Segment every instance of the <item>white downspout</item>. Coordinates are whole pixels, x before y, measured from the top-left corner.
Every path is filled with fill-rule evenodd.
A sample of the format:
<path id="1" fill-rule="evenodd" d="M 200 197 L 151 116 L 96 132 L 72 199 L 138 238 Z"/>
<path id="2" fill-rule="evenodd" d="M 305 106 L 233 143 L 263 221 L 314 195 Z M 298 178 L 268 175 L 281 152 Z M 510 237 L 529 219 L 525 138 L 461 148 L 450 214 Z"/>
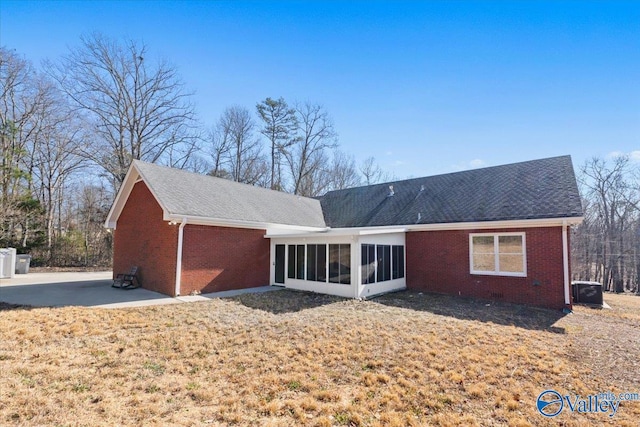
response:
<path id="1" fill-rule="evenodd" d="M 179 226 L 178 233 L 177 251 L 176 266 L 175 291 L 175 296 L 179 296 L 181 289 L 181 273 L 183 241 L 183 231 L 184 227 L 187 223 L 187 218 L 184 216 Z"/>
<path id="2" fill-rule="evenodd" d="M 568 238 L 567 227 L 567 221 L 565 220 L 562 225 L 562 234 L 563 256 L 563 263 L 564 285 L 564 293 L 565 305 L 569 306 L 571 303 L 570 297 L 569 268 Z"/>

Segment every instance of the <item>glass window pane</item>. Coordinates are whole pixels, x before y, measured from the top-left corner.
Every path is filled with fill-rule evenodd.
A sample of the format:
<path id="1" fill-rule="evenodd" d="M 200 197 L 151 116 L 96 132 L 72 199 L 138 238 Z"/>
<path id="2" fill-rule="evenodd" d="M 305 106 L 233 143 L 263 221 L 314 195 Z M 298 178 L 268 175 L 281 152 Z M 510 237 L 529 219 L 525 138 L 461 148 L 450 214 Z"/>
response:
<path id="1" fill-rule="evenodd" d="M 393 261 L 393 274 L 392 279 L 404 278 L 404 246 L 393 246 L 392 251 L 393 258 L 392 263 Z"/>
<path id="2" fill-rule="evenodd" d="M 294 279 L 296 276 L 296 246 L 294 245 L 289 245 L 288 248 L 288 278 Z"/>
<path id="3" fill-rule="evenodd" d="M 495 255 L 491 254 L 484 254 L 480 253 L 480 254 L 474 252 L 473 257 L 473 271 L 495 271 Z"/>
<path id="4" fill-rule="evenodd" d="M 325 243 L 320 245 L 312 245 L 316 247 L 316 281 L 323 282 L 327 281 L 326 265 L 327 257 L 327 246 Z"/>
<path id="5" fill-rule="evenodd" d="M 524 267 L 523 258 L 522 254 L 499 254 L 499 268 L 501 272 L 505 272 L 524 273 Z"/>
<path id="6" fill-rule="evenodd" d="M 307 271 L 306 280 L 312 281 L 316 281 L 316 245 L 307 245 Z"/>
<path id="7" fill-rule="evenodd" d="M 391 249 L 390 245 L 377 245 L 377 263 L 378 261 L 377 270 L 377 282 L 390 280 L 391 276 Z"/>
<path id="8" fill-rule="evenodd" d="M 362 244 L 361 249 L 362 254 L 361 258 L 362 282 L 364 284 L 375 283 L 376 264 L 375 249 L 375 245 L 369 244 Z"/>
<path id="9" fill-rule="evenodd" d="M 517 235 L 515 236 L 499 236 L 499 254 L 523 254 L 522 236 Z"/>
<path id="10" fill-rule="evenodd" d="M 305 255 L 305 246 L 303 245 L 297 245 L 297 274 L 296 278 L 299 279 L 304 280 Z"/>
<path id="11" fill-rule="evenodd" d="M 494 254 L 494 236 L 473 236 L 472 240 L 473 242 L 473 254 Z"/>
<path id="12" fill-rule="evenodd" d="M 340 245 L 330 244 L 329 247 L 329 282 L 334 283 L 340 283 Z"/>
<path id="13" fill-rule="evenodd" d="M 351 255 L 350 244 L 339 244 L 340 250 L 340 284 L 350 284 L 351 282 L 350 272 L 351 260 Z"/>

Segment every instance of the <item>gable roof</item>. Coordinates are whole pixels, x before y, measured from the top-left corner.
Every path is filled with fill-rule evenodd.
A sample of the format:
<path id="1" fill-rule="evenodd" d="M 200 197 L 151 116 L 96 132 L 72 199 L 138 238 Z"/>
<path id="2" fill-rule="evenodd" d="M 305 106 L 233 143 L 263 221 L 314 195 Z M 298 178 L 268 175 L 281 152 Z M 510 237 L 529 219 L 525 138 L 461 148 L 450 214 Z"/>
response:
<path id="1" fill-rule="evenodd" d="M 335 228 L 412 226 L 435 224 L 475 223 L 479 222 L 581 218 L 583 214 L 580 197 L 570 156 L 562 156 L 486 168 L 333 191 L 317 199 L 313 199 L 139 161 L 133 161 L 106 220 L 105 226 L 113 229 L 135 183 L 143 180 L 163 210 L 163 219 L 167 221 L 187 219 L 189 223 L 255 228 L 275 227 L 312 231 L 326 231 L 328 227 Z"/>
<path id="2" fill-rule="evenodd" d="M 261 228 L 271 225 L 278 225 L 322 229 L 326 228 L 320 204 L 318 200 L 253 186 L 224 179 L 134 160 L 129 170 L 106 221 L 106 227 L 115 228 L 117 219 L 135 183 L 139 178 L 143 180 L 163 210 L 164 220 L 189 218 L 191 223 L 194 219 L 214 223 Z"/>
<path id="3" fill-rule="evenodd" d="M 320 199 L 327 226 L 335 228 L 450 223 L 582 217 L 581 201 L 570 156 L 561 156 L 512 164 L 354 188 L 329 192 Z M 394 186 L 391 197 L 390 186 Z"/>

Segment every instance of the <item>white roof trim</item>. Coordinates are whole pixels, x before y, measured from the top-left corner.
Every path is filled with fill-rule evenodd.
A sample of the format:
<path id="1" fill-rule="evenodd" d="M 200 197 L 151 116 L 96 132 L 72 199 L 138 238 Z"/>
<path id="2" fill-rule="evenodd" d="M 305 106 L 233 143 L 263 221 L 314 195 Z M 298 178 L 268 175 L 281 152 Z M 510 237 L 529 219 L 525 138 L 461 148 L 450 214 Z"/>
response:
<path id="1" fill-rule="evenodd" d="M 571 225 L 575 225 L 579 224 L 583 221 L 584 217 L 571 217 L 567 218 L 553 218 L 537 219 L 515 220 L 484 221 L 478 222 L 443 223 L 441 224 L 419 224 L 407 226 L 408 231 L 427 231 L 450 230 L 496 229 L 507 228 L 522 228 L 545 227 L 561 226 L 564 224 Z"/>
<path id="2" fill-rule="evenodd" d="M 328 229 L 325 231 L 319 231 L 308 233 L 282 234 L 272 233 L 267 232 L 264 237 L 267 238 L 288 238 L 307 237 L 315 235 L 325 237 L 353 236 L 374 235 L 401 233 L 405 233 L 408 229 L 395 227 L 391 228 L 387 227 L 373 228 L 357 228 L 344 228 Z"/>
<path id="3" fill-rule="evenodd" d="M 196 216 L 188 216 L 176 214 L 170 214 L 165 211 L 163 214 L 163 220 L 168 221 L 180 221 L 184 218 L 187 218 L 189 225 L 201 225 L 227 227 L 238 228 L 263 229 L 276 228 L 294 231 L 295 230 L 303 232 L 323 232 L 327 230 L 327 228 L 312 227 L 293 225 L 269 223 L 217 218 L 202 217 Z"/>
<path id="4" fill-rule="evenodd" d="M 268 238 L 286 238 L 307 237 L 314 234 L 319 234 L 333 236 L 379 235 L 380 234 L 397 233 L 419 231 L 473 230 L 490 229 L 511 229 L 561 226 L 564 224 L 571 225 L 575 225 L 579 224 L 583 221 L 583 217 L 572 217 L 568 218 L 553 218 L 543 219 L 513 220 L 470 222 L 431 224 L 407 225 L 402 227 L 394 226 L 339 228 L 322 231 L 316 231 L 309 233 L 285 234 L 268 233 L 263 237 Z"/>

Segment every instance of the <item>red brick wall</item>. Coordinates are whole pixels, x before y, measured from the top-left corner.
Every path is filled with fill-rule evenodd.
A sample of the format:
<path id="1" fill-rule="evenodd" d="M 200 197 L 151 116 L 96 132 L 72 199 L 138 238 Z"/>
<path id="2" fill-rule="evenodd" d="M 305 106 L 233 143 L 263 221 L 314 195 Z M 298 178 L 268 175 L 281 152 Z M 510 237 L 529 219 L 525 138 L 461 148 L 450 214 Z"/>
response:
<path id="1" fill-rule="evenodd" d="M 167 222 L 162 220 L 162 210 L 149 190 L 143 182 L 138 182 L 134 186 L 119 218 L 114 233 L 114 276 L 119 273 L 128 272 L 134 264 L 139 267 L 138 274 L 144 288 L 170 295 L 174 294 L 178 226 L 170 226 Z"/>
<path id="2" fill-rule="evenodd" d="M 518 230 L 481 230 L 412 232 L 406 233 L 407 263 L 407 287 L 411 289 L 539 306 L 557 309 L 564 308 L 564 286 L 562 240 L 562 227 L 544 227 Z M 473 233 L 524 231 L 526 235 L 527 277 L 512 277 L 485 275 L 471 275 L 470 270 L 469 247 L 469 234 Z"/>
<path id="3" fill-rule="evenodd" d="M 265 230 L 244 229 L 193 225 L 188 224 L 184 227 L 181 290 L 181 295 L 187 295 L 195 290 L 203 293 L 268 285 L 270 270 L 270 240 L 264 238 Z"/>

